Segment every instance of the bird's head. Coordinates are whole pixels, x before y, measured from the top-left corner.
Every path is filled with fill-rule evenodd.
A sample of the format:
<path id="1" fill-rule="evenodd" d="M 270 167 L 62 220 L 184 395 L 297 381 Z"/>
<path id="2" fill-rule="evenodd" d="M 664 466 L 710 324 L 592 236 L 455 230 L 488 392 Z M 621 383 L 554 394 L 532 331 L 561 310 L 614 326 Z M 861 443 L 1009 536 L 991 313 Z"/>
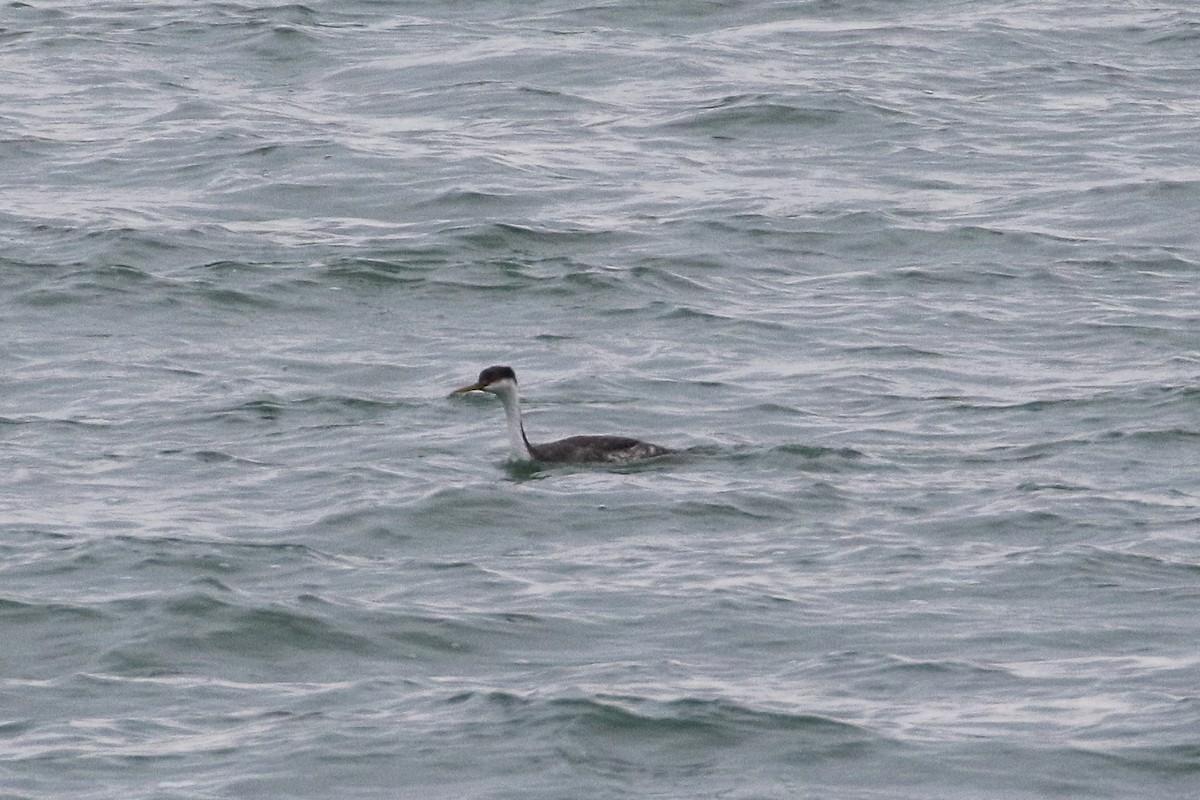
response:
<path id="1" fill-rule="evenodd" d="M 473 384 L 454 389 L 452 395 L 462 394 L 473 391 L 483 391 L 498 395 L 514 392 L 516 387 L 516 378 L 515 373 L 511 367 L 498 365 L 489 367 L 481 371 L 477 381 Z"/>

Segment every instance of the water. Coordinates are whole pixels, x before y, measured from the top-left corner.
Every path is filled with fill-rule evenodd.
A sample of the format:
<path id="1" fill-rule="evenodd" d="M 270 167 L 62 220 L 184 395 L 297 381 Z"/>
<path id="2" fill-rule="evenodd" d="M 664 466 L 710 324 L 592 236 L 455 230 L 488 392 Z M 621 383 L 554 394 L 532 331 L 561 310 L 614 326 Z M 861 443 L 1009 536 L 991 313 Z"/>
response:
<path id="1" fill-rule="evenodd" d="M 3 196 L 0 202 L 0 449 L 0 796 L 7 798 L 470 797 L 994 798 L 1190 796 L 1198 785 L 1200 445 L 1200 135 L 1200 14 L 1186 3 L 702 2 L 572 4 L 547 2 L 247 4 L 9 3 L 0 14 Z M 534 441 L 587 432 L 638 435 L 685 451 L 668 462 L 620 469 L 529 469 L 506 464 L 501 411 L 492 397 L 446 398 L 493 362 L 517 368 Z"/>

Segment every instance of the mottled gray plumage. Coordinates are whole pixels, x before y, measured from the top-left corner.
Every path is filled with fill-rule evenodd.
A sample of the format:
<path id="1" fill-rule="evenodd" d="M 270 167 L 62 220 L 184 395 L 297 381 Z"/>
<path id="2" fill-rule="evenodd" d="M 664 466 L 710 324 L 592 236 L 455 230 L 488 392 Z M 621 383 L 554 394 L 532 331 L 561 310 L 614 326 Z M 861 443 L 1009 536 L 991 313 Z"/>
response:
<path id="1" fill-rule="evenodd" d="M 597 463 L 625 463 L 665 455 L 672 452 L 667 448 L 628 437 L 601 435 L 578 435 L 551 442 L 537 445 L 528 444 L 528 448 L 535 460 L 549 462 Z"/>

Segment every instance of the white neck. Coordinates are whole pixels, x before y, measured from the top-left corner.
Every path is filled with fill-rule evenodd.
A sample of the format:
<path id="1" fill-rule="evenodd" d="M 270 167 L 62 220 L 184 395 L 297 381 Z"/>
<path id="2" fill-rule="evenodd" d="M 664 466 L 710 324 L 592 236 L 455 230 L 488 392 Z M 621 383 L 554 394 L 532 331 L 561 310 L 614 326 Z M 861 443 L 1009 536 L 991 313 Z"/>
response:
<path id="1" fill-rule="evenodd" d="M 519 397 L 516 383 L 506 378 L 489 385 L 488 390 L 500 398 L 504 407 L 506 418 L 510 450 L 510 457 L 515 460 L 532 460 L 522 425 Z"/>

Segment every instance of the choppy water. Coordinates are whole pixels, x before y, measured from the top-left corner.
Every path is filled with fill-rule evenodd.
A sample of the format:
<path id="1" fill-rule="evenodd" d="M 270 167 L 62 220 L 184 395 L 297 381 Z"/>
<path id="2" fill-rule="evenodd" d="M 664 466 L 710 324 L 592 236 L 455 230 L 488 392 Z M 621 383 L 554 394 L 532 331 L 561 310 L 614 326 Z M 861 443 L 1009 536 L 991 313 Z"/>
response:
<path id="1" fill-rule="evenodd" d="M 359 2 L 321 4 L 9 3 L 0 13 L 2 199 L 0 208 L 0 796 L 7 798 L 413 797 L 418 798 L 897 798 L 1184 797 L 1200 786 L 1200 233 L 1200 13 L 1186 3 L 736 2 Z M 491 362 L 517 367 L 534 440 L 585 432 L 637 434 L 686 451 L 670 462 L 626 469 L 518 469 L 505 464 L 501 411 L 492 397 L 445 397 Z"/>

